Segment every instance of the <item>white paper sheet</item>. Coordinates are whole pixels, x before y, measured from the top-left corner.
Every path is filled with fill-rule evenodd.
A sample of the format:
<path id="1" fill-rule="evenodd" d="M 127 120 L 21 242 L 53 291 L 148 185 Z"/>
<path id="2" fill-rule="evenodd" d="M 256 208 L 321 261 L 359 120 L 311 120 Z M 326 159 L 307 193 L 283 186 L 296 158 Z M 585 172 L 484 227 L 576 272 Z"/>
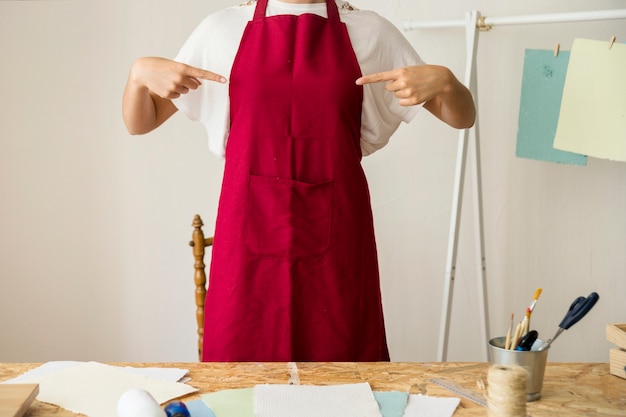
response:
<path id="1" fill-rule="evenodd" d="M 258 385 L 254 387 L 254 405 L 255 417 L 382 417 L 379 408 L 368 382 L 358 384 L 348 384 L 329 386 L 288 385 Z"/>
<path id="2" fill-rule="evenodd" d="M 417 394 L 410 394 L 408 402 L 403 417 L 451 417 L 454 413 L 460 402 L 460 398 L 448 397 L 436 397 Z"/>
<path id="3" fill-rule="evenodd" d="M 57 372 L 79 365 L 85 362 L 71 361 L 51 361 L 53 362 L 48 362 L 38 367 L 32 369 L 14 378 L 5 381 L 2 383 L 34 383 L 38 382 L 38 379 L 46 375 Z"/>
<path id="4" fill-rule="evenodd" d="M 51 361 L 2 383 L 30 383 L 37 382 L 39 378 L 51 374 L 80 365 L 86 363 L 79 361 Z M 128 372 L 152 378 L 173 382 L 184 382 L 185 376 L 188 372 L 188 369 L 174 368 L 161 368 L 153 367 L 139 368 L 125 366 L 127 367 L 115 367 L 115 368 Z"/>

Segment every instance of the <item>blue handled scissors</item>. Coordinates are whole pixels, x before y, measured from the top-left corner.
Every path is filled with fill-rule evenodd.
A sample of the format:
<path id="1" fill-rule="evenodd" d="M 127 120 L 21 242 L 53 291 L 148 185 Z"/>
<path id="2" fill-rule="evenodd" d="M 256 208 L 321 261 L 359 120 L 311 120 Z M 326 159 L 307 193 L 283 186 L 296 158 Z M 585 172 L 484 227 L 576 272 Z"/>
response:
<path id="1" fill-rule="evenodd" d="M 574 300 L 565 316 L 559 325 L 559 328 L 554 337 L 548 340 L 546 344 L 542 345 L 538 350 L 543 350 L 549 347 L 551 344 L 563 331 L 568 329 L 580 320 L 591 310 L 598 300 L 599 296 L 596 292 L 592 292 L 588 297 L 579 296 Z"/>

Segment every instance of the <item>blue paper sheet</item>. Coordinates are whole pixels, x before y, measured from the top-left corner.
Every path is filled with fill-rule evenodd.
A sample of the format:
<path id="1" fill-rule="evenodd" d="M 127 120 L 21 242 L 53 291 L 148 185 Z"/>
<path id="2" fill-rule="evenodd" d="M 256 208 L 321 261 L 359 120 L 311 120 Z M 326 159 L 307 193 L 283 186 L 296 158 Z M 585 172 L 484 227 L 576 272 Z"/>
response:
<path id="1" fill-rule="evenodd" d="M 216 417 L 212 410 L 205 404 L 203 400 L 194 400 L 186 402 L 185 403 L 191 417 Z"/>
<path id="2" fill-rule="evenodd" d="M 587 156 L 556 149 L 553 146 L 559 118 L 561 103 L 570 54 L 568 51 L 562 51 L 555 57 L 553 51 L 527 49 L 525 55 L 519 115 L 516 154 L 519 157 L 545 161 L 578 165 L 586 165 Z"/>

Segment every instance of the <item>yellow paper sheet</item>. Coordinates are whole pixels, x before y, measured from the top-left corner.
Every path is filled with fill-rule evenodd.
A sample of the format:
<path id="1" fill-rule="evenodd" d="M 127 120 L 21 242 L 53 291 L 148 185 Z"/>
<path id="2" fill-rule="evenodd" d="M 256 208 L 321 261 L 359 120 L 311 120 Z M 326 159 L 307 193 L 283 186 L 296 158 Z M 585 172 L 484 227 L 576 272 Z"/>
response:
<path id="1" fill-rule="evenodd" d="M 609 49 L 609 41 L 599 41 L 583 39 L 575 39 L 572 48 L 564 88 L 559 118 L 554 143 L 554 148 L 599 158 L 621 161 L 626 161 L 626 44 L 614 43 Z"/>
<path id="2" fill-rule="evenodd" d="M 163 381 L 127 372 L 115 367 L 95 362 L 88 362 L 39 378 L 40 392 L 37 398 L 39 401 L 56 404 L 68 410 L 86 415 L 90 417 L 116 417 L 118 400 L 125 391 L 131 388 L 141 388 L 150 392 L 157 402 L 161 403 L 197 391 L 194 387 L 180 383 Z"/>

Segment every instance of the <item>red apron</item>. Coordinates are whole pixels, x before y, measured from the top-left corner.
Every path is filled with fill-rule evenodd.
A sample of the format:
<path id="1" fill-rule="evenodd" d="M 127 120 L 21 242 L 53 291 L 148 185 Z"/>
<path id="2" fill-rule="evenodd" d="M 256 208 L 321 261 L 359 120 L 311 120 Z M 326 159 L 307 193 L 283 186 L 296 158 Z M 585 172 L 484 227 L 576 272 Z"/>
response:
<path id="1" fill-rule="evenodd" d="M 341 21 L 335 1 L 327 0 L 328 19 L 313 14 L 265 16 L 267 0 L 258 0 L 253 20 L 246 27 L 230 76 L 231 128 L 226 147 L 225 169 L 216 225 L 205 316 L 203 361 L 374 361 L 389 360 L 384 328 L 374 231 L 368 187 L 361 165 L 360 139 L 362 90 L 354 81 L 362 75 L 345 26 Z"/>

